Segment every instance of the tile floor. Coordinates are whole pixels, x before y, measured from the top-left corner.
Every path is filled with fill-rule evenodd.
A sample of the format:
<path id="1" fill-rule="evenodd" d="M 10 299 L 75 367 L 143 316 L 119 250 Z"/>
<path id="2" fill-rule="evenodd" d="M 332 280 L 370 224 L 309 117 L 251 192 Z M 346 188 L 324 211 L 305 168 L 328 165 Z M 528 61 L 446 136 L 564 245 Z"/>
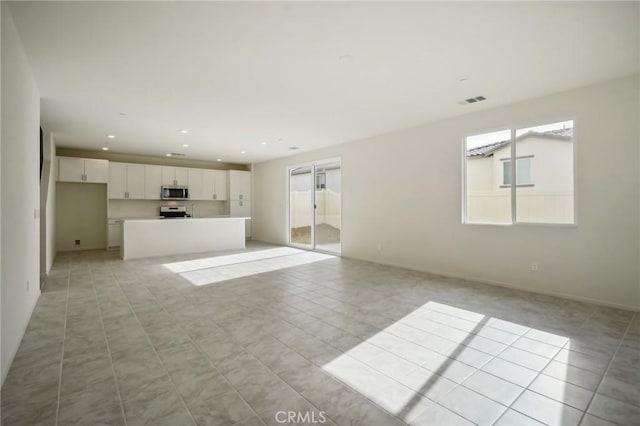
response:
<path id="1" fill-rule="evenodd" d="M 123 262 L 114 253 L 92 252 L 59 253 L 2 390 L 2 425 L 255 425 L 320 423 L 347 425 L 540 425 L 640 425 L 640 314 L 374 264 L 253 243 L 245 252 L 208 254 Z"/>

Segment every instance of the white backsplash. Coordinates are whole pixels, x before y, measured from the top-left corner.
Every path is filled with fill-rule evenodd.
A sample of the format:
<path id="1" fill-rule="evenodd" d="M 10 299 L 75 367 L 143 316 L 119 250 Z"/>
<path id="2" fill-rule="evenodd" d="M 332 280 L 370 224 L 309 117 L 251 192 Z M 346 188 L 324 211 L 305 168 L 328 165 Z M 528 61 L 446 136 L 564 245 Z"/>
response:
<path id="1" fill-rule="evenodd" d="M 168 201 L 146 200 L 109 200 L 108 205 L 108 218 L 142 218 L 155 217 L 159 216 L 159 207 L 167 205 L 175 206 L 176 205 L 185 205 L 188 213 L 193 215 L 193 210 L 195 210 L 195 217 L 199 218 L 214 217 L 229 214 L 229 207 L 227 201 Z"/>

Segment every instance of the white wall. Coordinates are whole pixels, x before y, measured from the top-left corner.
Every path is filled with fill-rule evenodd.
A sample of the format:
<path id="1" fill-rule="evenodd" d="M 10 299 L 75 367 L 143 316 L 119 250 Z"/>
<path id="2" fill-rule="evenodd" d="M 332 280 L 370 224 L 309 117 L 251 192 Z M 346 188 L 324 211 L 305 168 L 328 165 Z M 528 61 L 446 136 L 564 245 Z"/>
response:
<path id="1" fill-rule="evenodd" d="M 2 186 L 1 188 L 2 181 L 1 177 L 2 161 L 2 157 L 1 148 L 3 139 L 2 132 L 2 103 L 0 100 L 0 390 L 6 376 L 5 369 L 2 362 L 2 294 L 2 289 L 3 285 L 2 274 L 2 246 L 1 242 L 2 234 L 1 218 L 2 204 Z M 4 9 L 0 3 L 0 95 L 3 93 L 2 88 L 2 78 L 1 78 L 3 66 L 2 51 L 3 40 L 4 38 L 1 30 L 3 26 L 2 23 L 4 22 L 2 10 Z M 0 401 L 1 399 L 1 393 L 0 395 Z"/>
<path id="2" fill-rule="evenodd" d="M 2 231 L 0 237 L 1 257 L 1 356 L 2 382 L 6 376 L 39 295 L 39 221 L 33 213 L 39 208 L 39 94 L 29 68 L 6 2 L 1 2 L 1 25 L 1 79 L 2 83 L 1 104 L 2 121 L 0 159 L 0 189 L 2 201 L 0 217 Z"/>
<path id="3" fill-rule="evenodd" d="M 50 170 L 48 186 L 48 194 L 45 214 L 46 218 L 46 269 L 48 275 L 56 256 L 56 207 L 55 203 L 56 197 L 56 181 L 58 174 L 58 163 L 56 160 L 56 149 L 55 140 L 51 134 L 49 141 L 45 140 L 45 144 L 49 142 L 50 166 Z"/>
<path id="4" fill-rule="evenodd" d="M 639 246 L 639 221 L 638 152 L 639 80 L 636 76 L 467 115 L 279 160 L 256 164 L 254 168 L 254 238 L 273 243 L 286 243 L 286 166 L 325 158 L 342 157 L 343 203 L 343 255 L 424 270 L 624 307 L 640 309 Z M 462 136 L 499 128 L 520 127 L 565 120 L 575 119 L 575 142 L 577 146 L 577 226 L 498 226 L 461 224 Z M 529 266 L 534 261 L 539 263 L 539 271 L 532 273 Z"/>
<path id="5" fill-rule="evenodd" d="M 55 161 L 55 143 L 53 135 L 45 131 L 43 139 L 43 165 L 42 176 L 40 182 L 40 271 L 41 277 L 46 276 L 51 269 L 56 252 L 55 241 L 55 211 L 57 167 L 57 161 Z"/>

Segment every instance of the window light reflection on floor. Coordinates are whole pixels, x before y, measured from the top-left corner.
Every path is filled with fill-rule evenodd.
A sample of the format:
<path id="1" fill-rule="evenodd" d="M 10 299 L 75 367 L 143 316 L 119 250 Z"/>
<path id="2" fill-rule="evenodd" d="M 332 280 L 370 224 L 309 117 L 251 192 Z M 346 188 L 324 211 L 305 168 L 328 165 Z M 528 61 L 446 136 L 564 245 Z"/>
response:
<path id="1" fill-rule="evenodd" d="M 162 265 L 168 269 L 178 274 L 196 286 L 200 286 L 278 270 L 336 258 L 335 256 L 284 247 L 279 248 L 199 259 L 194 261 L 176 262 Z"/>
<path id="2" fill-rule="evenodd" d="M 425 415 L 427 420 L 436 405 L 441 410 L 447 406 L 446 395 L 463 382 L 474 391 L 474 386 L 466 380 L 480 370 L 482 375 L 508 381 L 515 403 L 513 409 L 518 409 L 517 398 L 551 362 L 553 357 L 569 342 L 568 338 L 444 304 L 430 301 L 324 365 L 325 371 L 393 414 L 406 421 Z M 541 397 L 556 404 L 544 409 L 551 424 L 563 424 L 563 420 L 573 416 L 572 408 L 555 401 Z M 553 393 L 552 397 L 562 402 L 565 398 L 564 381 L 569 365 L 558 363 L 552 388 L 543 391 Z M 538 345 L 554 349 L 544 357 L 520 349 L 528 344 Z M 483 396 L 487 394 L 486 385 L 478 389 Z M 495 403 L 496 410 L 501 406 Z"/>

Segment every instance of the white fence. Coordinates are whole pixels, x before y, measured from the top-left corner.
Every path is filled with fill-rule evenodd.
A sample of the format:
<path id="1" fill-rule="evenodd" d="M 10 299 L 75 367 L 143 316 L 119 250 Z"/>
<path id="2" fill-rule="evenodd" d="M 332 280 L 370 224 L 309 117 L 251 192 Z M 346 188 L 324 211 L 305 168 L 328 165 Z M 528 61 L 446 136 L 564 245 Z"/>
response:
<path id="1" fill-rule="evenodd" d="M 574 198 L 572 194 L 517 194 L 516 213 L 518 222 L 559 223 L 574 223 Z M 511 223 L 511 212 L 510 197 L 508 193 L 498 194 L 494 192 L 477 192 L 469 193 L 467 203 L 467 222 Z"/>
<path id="2" fill-rule="evenodd" d="M 316 191 L 316 224 L 321 224 L 325 223 L 337 229 L 341 229 L 341 194 L 328 189 L 326 190 L 320 190 Z M 290 195 L 290 228 L 297 228 L 311 226 L 313 219 L 313 210 L 311 202 L 311 191 L 292 191 Z"/>

